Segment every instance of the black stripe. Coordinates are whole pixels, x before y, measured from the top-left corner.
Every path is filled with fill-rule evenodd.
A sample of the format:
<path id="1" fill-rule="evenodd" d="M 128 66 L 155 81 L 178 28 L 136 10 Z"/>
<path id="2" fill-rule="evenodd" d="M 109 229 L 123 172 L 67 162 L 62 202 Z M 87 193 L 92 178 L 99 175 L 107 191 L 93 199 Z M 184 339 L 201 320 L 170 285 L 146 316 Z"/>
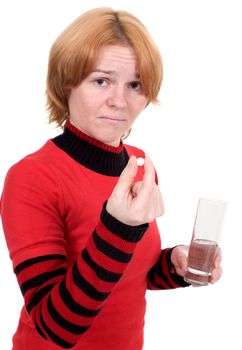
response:
<path id="1" fill-rule="evenodd" d="M 38 325 L 35 327 L 38 333 L 45 339 L 47 339 L 45 335 L 42 331 Z"/>
<path id="2" fill-rule="evenodd" d="M 152 271 L 154 272 L 150 275 L 149 273 L 149 277 L 153 277 L 151 278 L 150 278 L 153 282 L 155 278 L 155 276 L 154 278 L 155 274 L 161 279 L 164 280 L 164 281 L 167 285 L 171 287 L 171 285 L 167 276 L 160 270 L 160 271 L 158 270 L 156 271 Z"/>
<path id="3" fill-rule="evenodd" d="M 74 282 L 77 286 L 79 288 L 87 295 L 91 298 L 97 301 L 103 301 L 108 297 L 110 293 L 103 293 L 99 291 L 94 287 L 87 281 L 83 278 L 79 272 L 77 267 L 77 263 L 75 263 L 72 270 L 73 270 L 73 280 Z"/>
<path id="4" fill-rule="evenodd" d="M 14 268 L 14 273 L 17 274 L 23 270 L 24 269 L 28 267 L 37 263 L 49 260 L 60 260 L 65 261 L 66 259 L 67 258 L 63 255 L 57 254 L 50 254 L 52 255 L 37 256 L 39 257 L 32 258 L 25 261 L 16 266 L 15 270 Z"/>
<path id="5" fill-rule="evenodd" d="M 171 282 L 170 282 L 168 277 L 166 273 L 162 271 L 161 266 L 164 266 L 162 261 L 164 258 L 166 265 L 167 263 L 167 259 L 166 255 L 164 257 L 164 253 L 165 254 L 167 253 L 164 251 L 160 258 L 159 263 L 157 266 L 157 276 L 162 279 L 171 287 L 172 287 Z"/>
<path id="6" fill-rule="evenodd" d="M 96 231 L 94 231 L 93 236 L 94 242 L 98 250 L 100 251 L 107 256 L 114 260 L 119 261 L 117 262 L 127 263 L 131 260 L 132 256 L 132 254 L 129 254 L 122 251 L 108 243 L 100 237 L 98 235 Z"/>
<path id="7" fill-rule="evenodd" d="M 40 318 L 41 324 L 43 328 L 48 335 L 51 340 L 55 343 L 63 348 L 71 348 L 76 344 L 72 344 L 67 342 L 62 339 L 51 330 L 48 328 L 44 321 L 42 317 L 42 315 L 40 315 Z"/>
<path id="8" fill-rule="evenodd" d="M 152 289 L 150 290 L 154 289 L 151 287 L 153 286 L 161 290 L 165 289 L 169 289 L 170 288 L 168 285 L 168 287 L 159 283 L 158 284 L 155 280 L 154 282 L 154 278 L 153 274 L 151 277 L 150 274 L 148 278 L 149 280 L 148 289 Z M 149 286 L 150 284 L 150 288 Z"/>
<path id="9" fill-rule="evenodd" d="M 26 308 L 29 314 L 33 308 L 41 301 L 46 294 L 48 294 L 53 287 L 57 283 L 52 283 L 38 290 L 34 295 L 31 300 L 26 307 Z"/>
<path id="10" fill-rule="evenodd" d="M 59 288 L 59 291 L 61 298 L 66 306 L 74 313 L 80 316 L 89 317 L 95 317 L 99 313 L 101 309 L 93 310 L 87 308 L 79 304 L 74 300 L 69 292 L 66 287 L 65 282 L 66 281 L 62 281 Z"/>
<path id="11" fill-rule="evenodd" d="M 101 220 L 105 227 L 111 232 L 119 237 L 123 240 L 129 242 L 136 243 L 140 241 L 145 233 L 149 227 L 149 224 L 144 224 L 136 226 L 133 226 L 127 225 L 121 222 L 115 218 L 107 212 L 106 207 L 107 201 L 106 201 L 103 206 L 103 210 L 101 212 Z"/>
<path id="12" fill-rule="evenodd" d="M 109 271 L 103 268 L 94 261 L 91 257 L 86 249 L 84 249 L 82 253 L 82 257 L 85 261 L 93 270 L 100 279 L 104 281 L 113 283 L 119 281 L 122 275 L 122 274 Z"/>
<path id="13" fill-rule="evenodd" d="M 148 276 L 152 283 L 158 287 L 159 289 L 161 286 L 161 285 L 156 283 L 155 280 L 155 275 L 156 275 L 161 279 L 170 287 L 172 287 L 170 282 L 169 281 L 168 277 L 166 275 L 162 270 L 162 257 L 161 255 L 158 261 L 149 272 L 148 275 Z M 162 288 L 164 288 L 163 286 Z"/>
<path id="14" fill-rule="evenodd" d="M 49 296 L 47 305 L 49 313 L 53 320 L 60 326 L 69 332 L 74 334 L 79 335 L 84 333 L 88 330 L 90 326 L 79 326 L 69 321 L 62 317 L 58 311 L 57 311 L 52 302 L 50 297 Z"/>
<path id="15" fill-rule="evenodd" d="M 61 268 L 55 270 L 43 273 L 32 278 L 23 283 L 20 287 L 23 295 L 29 290 L 36 287 L 41 285 L 47 281 L 55 277 L 66 274 L 66 270 L 67 269 Z"/>

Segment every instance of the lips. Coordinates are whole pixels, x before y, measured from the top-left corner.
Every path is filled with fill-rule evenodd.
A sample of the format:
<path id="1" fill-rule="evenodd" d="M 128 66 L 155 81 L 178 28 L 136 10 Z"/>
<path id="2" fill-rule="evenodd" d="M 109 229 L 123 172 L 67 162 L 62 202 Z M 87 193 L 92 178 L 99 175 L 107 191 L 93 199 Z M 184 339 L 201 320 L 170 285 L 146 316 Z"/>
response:
<path id="1" fill-rule="evenodd" d="M 109 116 L 103 116 L 98 118 L 101 119 L 106 120 L 112 122 L 118 122 L 116 123 L 120 122 L 124 122 L 125 120 L 125 119 L 117 117 Z"/>

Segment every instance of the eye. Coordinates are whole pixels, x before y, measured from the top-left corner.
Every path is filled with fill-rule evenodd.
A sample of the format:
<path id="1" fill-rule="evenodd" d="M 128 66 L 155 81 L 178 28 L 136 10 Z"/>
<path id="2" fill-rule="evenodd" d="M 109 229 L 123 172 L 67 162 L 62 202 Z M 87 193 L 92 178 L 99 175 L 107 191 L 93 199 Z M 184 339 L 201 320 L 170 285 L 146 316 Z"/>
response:
<path id="1" fill-rule="evenodd" d="M 134 81 L 130 83 L 129 84 L 129 85 L 131 89 L 136 91 L 140 91 L 142 87 L 141 88 L 141 83 L 138 81 Z"/>
<path id="2" fill-rule="evenodd" d="M 99 86 L 105 86 L 107 84 L 107 80 L 100 78 L 96 79 L 95 80 L 96 84 Z"/>

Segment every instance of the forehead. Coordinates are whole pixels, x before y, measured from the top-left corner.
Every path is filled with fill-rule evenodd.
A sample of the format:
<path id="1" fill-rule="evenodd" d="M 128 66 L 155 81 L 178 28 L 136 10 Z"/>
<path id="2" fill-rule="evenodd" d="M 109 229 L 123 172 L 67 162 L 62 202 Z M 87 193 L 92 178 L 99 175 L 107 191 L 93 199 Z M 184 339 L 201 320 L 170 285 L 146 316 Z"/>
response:
<path id="1" fill-rule="evenodd" d="M 102 47 L 98 53 L 95 68 L 106 69 L 110 69 L 113 67 L 120 67 L 128 69 L 133 69 L 136 73 L 137 69 L 137 57 L 135 53 L 133 48 L 130 46 L 113 45 L 110 45 Z"/>

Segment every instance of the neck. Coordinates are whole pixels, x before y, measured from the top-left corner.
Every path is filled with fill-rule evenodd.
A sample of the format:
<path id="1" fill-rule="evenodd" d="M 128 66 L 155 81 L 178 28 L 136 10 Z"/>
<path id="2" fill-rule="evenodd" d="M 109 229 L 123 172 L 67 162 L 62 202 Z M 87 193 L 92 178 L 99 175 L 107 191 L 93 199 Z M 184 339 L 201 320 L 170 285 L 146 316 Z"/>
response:
<path id="1" fill-rule="evenodd" d="M 88 137 L 88 138 L 96 143 L 99 143 L 103 145 L 108 146 L 115 148 L 119 147 L 122 142 L 122 140 L 120 140 L 117 144 L 109 143 L 104 143 L 101 141 L 92 137 L 92 136 L 83 131 L 81 127 L 78 124 L 78 123 L 72 120 L 70 120 L 67 125 L 69 128 L 74 127 L 73 129 L 75 133 L 75 130 L 78 130 L 82 136 L 83 137 Z"/>
<path id="2" fill-rule="evenodd" d="M 85 133 L 79 128 L 78 128 L 72 123 L 70 122 L 65 126 L 70 130 L 76 135 L 89 143 L 106 150 L 112 152 L 116 153 L 120 152 L 121 149 L 122 151 L 123 145 L 122 140 L 118 146 L 115 146 L 104 143 L 90 136 Z"/>

